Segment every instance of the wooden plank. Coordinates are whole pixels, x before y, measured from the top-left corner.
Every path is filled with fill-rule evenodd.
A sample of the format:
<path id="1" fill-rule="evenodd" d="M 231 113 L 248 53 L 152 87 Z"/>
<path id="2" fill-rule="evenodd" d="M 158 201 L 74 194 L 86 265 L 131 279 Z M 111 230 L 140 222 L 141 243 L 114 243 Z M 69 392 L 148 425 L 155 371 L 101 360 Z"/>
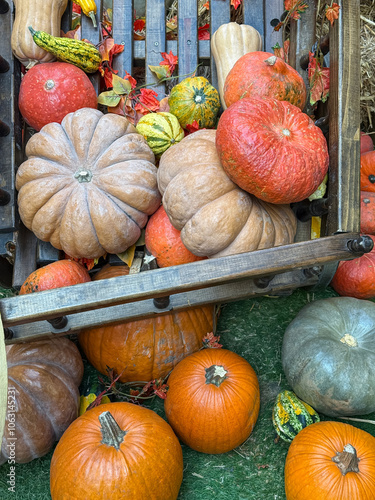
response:
<path id="1" fill-rule="evenodd" d="M 82 14 L 81 19 L 81 38 L 86 39 L 93 43 L 94 45 L 98 45 L 101 40 L 101 35 L 100 24 L 98 21 L 96 29 L 93 25 L 91 18 L 88 17 Z M 92 74 L 87 74 L 94 87 L 98 95 L 100 91 L 100 75 L 98 71 Z M 97 14 L 97 21 L 101 20 L 101 2 L 98 0 L 96 0 L 98 13 Z"/>
<path id="2" fill-rule="evenodd" d="M 275 31 L 271 23 L 274 19 L 280 19 L 284 11 L 284 2 L 280 0 L 264 0 L 264 50 L 267 52 L 273 53 L 272 47 L 278 43 L 282 47 L 282 30 L 278 31 L 279 32 Z"/>
<path id="3" fill-rule="evenodd" d="M 210 40 L 198 40 L 198 54 L 200 59 L 204 58 L 205 59 L 210 59 Z M 145 59 L 145 40 L 134 41 L 134 59 L 141 60 Z M 178 45 L 177 40 L 167 40 L 166 45 L 166 51 L 169 53 L 171 50 L 173 54 L 178 54 Z"/>
<path id="4" fill-rule="evenodd" d="M 0 153 L 1 157 L 0 168 L 0 186 L 9 196 L 9 202 L 0 206 L 0 232 L 9 232 L 16 229 L 16 210 L 15 205 L 16 201 L 15 184 L 15 129 L 13 125 L 15 122 L 15 110 L 16 104 L 14 100 L 16 98 L 15 93 L 18 87 L 15 83 L 14 69 L 18 62 L 15 63 L 12 55 L 11 44 L 11 36 L 13 13 L 13 8 L 9 5 L 7 12 L 0 14 L 0 30 L 2 34 L 2 41 L 0 50 L 0 54 L 4 60 L 3 68 L 8 71 L 0 72 L 0 121 L 4 123 L 6 135 L 0 134 Z M 9 0 L 8 4 L 14 5 Z"/>
<path id="5" fill-rule="evenodd" d="M 230 23 L 230 0 L 211 0 L 210 5 L 210 20 L 211 36 L 222 24 Z M 215 62 L 213 56 L 211 56 L 211 83 L 217 90 L 218 86 L 218 81 L 216 67 Z"/>
<path id="6" fill-rule="evenodd" d="M 253 27 L 260 33 L 264 45 L 264 36 L 265 32 L 264 17 L 264 4 L 263 0 L 243 0 L 243 5 L 244 23 Z"/>
<path id="7" fill-rule="evenodd" d="M 62 334 L 79 332 L 83 328 L 99 326 L 126 321 L 133 321 L 184 309 L 205 304 L 218 304 L 266 294 L 277 293 L 295 289 L 301 286 L 313 286 L 317 283 L 318 277 L 314 276 L 307 278 L 302 269 L 282 274 L 274 277 L 270 284 L 261 290 L 255 285 L 253 280 L 245 280 L 235 283 L 216 286 L 206 289 L 172 295 L 168 307 L 162 311 L 156 308 L 152 299 L 109 307 L 101 311 L 100 315 L 95 311 L 88 311 L 67 316 L 68 323 L 66 328 L 60 331 L 55 329 L 46 321 L 38 321 L 24 325 L 12 327 L 13 338 L 6 343 L 11 344 L 26 340 L 33 340 L 50 335 Z"/>
<path id="8" fill-rule="evenodd" d="M 151 297 L 155 298 L 247 279 L 253 279 L 264 276 L 271 276 L 292 270 L 321 265 L 328 262 L 354 258 L 348 243 L 358 235 L 349 233 L 257 251 L 225 257 L 200 261 L 184 265 L 176 266 L 125 276 L 83 284 L 0 300 L 0 312 L 6 327 L 37 320 L 48 319 L 69 314 L 147 299 Z"/>
<path id="9" fill-rule="evenodd" d="M 198 63 L 198 15 L 197 0 L 179 0 L 178 5 L 178 72 L 180 76 L 179 81 L 181 81 L 197 69 Z"/>
<path id="10" fill-rule="evenodd" d="M 14 289 L 19 289 L 31 272 L 33 272 L 36 268 L 36 254 L 38 241 L 35 235 L 30 231 L 21 223 L 20 223 L 17 236 L 14 262 L 13 285 Z"/>
<path id="11" fill-rule="evenodd" d="M 116 44 L 124 45 L 124 51 L 120 54 L 116 55 L 113 60 L 113 68 L 118 71 L 118 76 L 123 77 L 126 71 L 132 75 L 134 50 L 133 49 L 133 8 L 132 1 L 123 2 L 125 0 L 113 0 L 113 23 L 112 27 L 113 31 L 113 37 Z"/>
<path id="12" fill-rule="evenodd" d="M 147 0 L 146 5 L 146 57 L 145 61 L 146 67 L 146 83 L 149 84 L 154 83 L 157 81 L 154 75 L 148 67 L 149 65 L 158 66 L 162 60 L 161 53 L 166 51 L 166 11 L 164 1 L 154 0 Z M 151 87 L 158 95 L 160 101 L 165 95 L 165 84 L 161 84 Z"/>
<path id="13" fill-rule="evenodd" d="M 338 2 L 340 7 L 339 18 L 335 21 L 330 33 L 330 85 L 329 108 L 329 133 L 330 167 L 329 171 L 330 201 L 327 222 L 328 234 L 347 231 L 356 232 L 360 230 L 360 76 L 361 72 L 360 59 L 360 0 L 343 0 Z"/>

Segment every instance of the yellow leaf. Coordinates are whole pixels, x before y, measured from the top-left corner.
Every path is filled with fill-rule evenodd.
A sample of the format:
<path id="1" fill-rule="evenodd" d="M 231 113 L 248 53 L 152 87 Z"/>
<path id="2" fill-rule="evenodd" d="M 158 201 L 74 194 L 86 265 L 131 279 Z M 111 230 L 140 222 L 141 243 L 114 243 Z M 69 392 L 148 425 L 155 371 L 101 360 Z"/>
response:
<path id="1" fill-rule="evenodd" d="M 129 266 L 129 269 L 131 266 L 134 258 L 136 245 L 135 244 L 130 247 L 124 252 L 117 254 L 118 257 Z"/>

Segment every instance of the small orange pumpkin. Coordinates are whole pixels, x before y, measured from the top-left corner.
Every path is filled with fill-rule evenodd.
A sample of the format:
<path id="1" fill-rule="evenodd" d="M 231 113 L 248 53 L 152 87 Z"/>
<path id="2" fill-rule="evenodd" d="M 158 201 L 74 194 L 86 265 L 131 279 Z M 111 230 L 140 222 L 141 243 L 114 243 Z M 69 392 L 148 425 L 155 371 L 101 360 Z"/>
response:
<path id="1" fill-rule="evenodd" d="M 375 234 L 375 192 L 371 192 L 361 191 L 361 205 L 360 209 L 361 213 L 360 218 L 360 229 L 362 233 L 367 234 Z"/>
<path id="2" fill-rule="evenodd" d="M 224 453 L 233 449 L 241 444 L 249 437 L 256 423 L 259 411 L 260 397 L 258 380 L 255 372 L 249 363 L 239 355 L 227 349 L 206 348 L 190 355 L 180 362 L 173 370 L 168 380 L 169 389 L 164 404 L 167 419 L 179 438 L 190 447 L 197 451 L 210 454 Z"/>
<path id="3" fill-rule="evenodd" d="M 360 175 L 360 186 L 362 191 L 375 192 L 375 152 L 374 150 L 368 151 L 360 155 L 360 162 L 361 166 Z"/>
<path id="4" fill-rule="evenodd" d="M 83 499 L 88 500 L 109 499 L 113 500 L 134 499 L 173 500 L 177 499 L 183 476 L 183 460 L 181 446 L 168 423 L 152 410 L 126 402 L 103 404 L 86 412 L 75 421 L 64 434 L 56 447 L 52 457 L 50 471 L 50 487 L 52 500 L 73 499 Z"/>
<path id="5" fill-rule="evenodd" d="M 309 500 L 314 499 L 345 500 L 356 500 L 373 499 L 375 490 L 375 438 L 368 433 L 351 425 L 339 422 L 324 421 L 312 424 L 301 430 L 293 440 L 289 448 L 285 465 L 285 490 L 287 500 Z"/>

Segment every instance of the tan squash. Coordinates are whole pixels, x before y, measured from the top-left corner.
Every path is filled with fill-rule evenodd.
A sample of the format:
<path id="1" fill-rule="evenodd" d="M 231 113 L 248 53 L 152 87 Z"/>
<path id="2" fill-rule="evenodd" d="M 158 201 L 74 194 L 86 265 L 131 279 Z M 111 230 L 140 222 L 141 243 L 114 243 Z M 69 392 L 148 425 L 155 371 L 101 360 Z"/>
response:
<path id="1" fill-rule="evenodd" d="M 226 77 L 238 59 L 248 52 L 258 51 L 262 50 L 262 38 L 260 34 L 256 29 L 249 25 L 231 22 L 222 25 L 213 33 L 211 40 L 211 52 L 215 62 L 218 80 L 218 87 L 221 103 L 224 109 L 227 107 L 224 100 L 224 85 Z"/>
<path id="2" fill-rule="evenodd" d="M 173 226 L 179 230 L 182 242 L 192 253 L 199 256 L 218 257 L 246 252 L 292 243 L 296 232 L 296 218 L 289 205 L 274 205 L 260 200 L 239 188 L 226 174 L 221 164 L 215 145 L 216 129 L 203 129 L 187 136 L 163 154 L 160 161 L 157 175 L 159 190 L 163 196 L 163 205 Z"/>
<path id="3" fill-rule="evenodd" d="M 61 20 L 63 14 L 68 4 L 68 0 L 13 0 L 15 11 L 15 17 L 12 30 L 11 39 L 11 46 L 14 56 L 28 69 L 39 62 L 50 62 L 56 60 L 55 56 L 36 45 L 28 28 L 31 25 L 36 31 L 40 30 L 48 33 L 53 36 L 60 36 Z"/>

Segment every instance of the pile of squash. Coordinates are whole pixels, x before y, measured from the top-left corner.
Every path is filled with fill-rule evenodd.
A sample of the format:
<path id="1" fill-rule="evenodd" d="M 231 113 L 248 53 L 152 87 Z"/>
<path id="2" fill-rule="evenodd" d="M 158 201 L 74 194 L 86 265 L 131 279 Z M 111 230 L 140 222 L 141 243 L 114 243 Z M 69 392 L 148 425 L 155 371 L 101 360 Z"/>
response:
<path id="1" fill-rule="evenodd" d="M 98 111 L 95 91 L 86 73 L 96 72 L 101 61 L 97 49 L 86 42 L 59 37 L 61 17 L 68 0 L 49 2 L 50 12 L 42 20 L 32 19 L 17 0 L 12 42 L 13 53 L 26 68 L 18 97 L 22 117 L 36 131 L 25 146 L 27 159 L 16 172 L 20 220 L 37 236 L 71 257 L 37 270 L 25 281 L 21 294 L 129 274 L 128 266 L 104 266 L 93 278 L 76 259 L 99 259 L 109 253 L 120 254 L 136 244 L 145 228 L 145 243 L 160 267 L 175 265 L 293 243 L 297 224 L 290 204 L 311 197 L 325 179 L 329 164 L 328 147 L 323 133 L 303 110 L 308 93 L 301 75 L 281 59 L 262 50 L 261 36 L 253 27 L 231 23 L 220 27 L 210 41 L 218 72 L 219 88 L 215 89 L 205 77 L 188 77 L 171 89 L 167 112 L 149 113 L 134 126 L 124 116 Z M 18 436 L 17 462 L 27 462 L 48 452 L 58 440 L 51 463 L 51 496 L 57 500 L 74 491 L 74 498 L 113 498 L 114 487 L 120 489 L 119 498 L 148 498 L 176 500 L 183 478 L 183 457 L 179 440 L 200 453 L 222 454 L 242 444 L 251 434 L 259 415 L 260 395 L 257 374 L 244 358 L 226 349 L 202 349 L 204 337 L 215 329 L 215 306 L 204 306 L 153 318 L 82 330 L 77 345 L 63 338 L 9 347 L 8 356 L 9 376 L 22 417 L 23 435 Z M 351 415 L 374 411 L 374 382 L 369 374 L 365 391 L 352 397 L 348 392 L 351 382 L 363 377 L 358 349 L 363 345 L 372 364 L 375 306 L 342 297 L 306 307 L 285 332 L 282 355 L 283 367 L 292 389 L 279 395 L 272 416 L 277 433 L 291 444 L 284 469 L 287 500 L 308 500 L 318 495 L 345 500 L 367 497 L 351 496 L 353 473 L 361 488 L 374 492 L 375 438 L 347 424 L 320 421 L 318 411 L 329 416 Z M 83 366 L 80 352 L 102 374 L 111 366 L 123 382 L 169 378 L 165 409 L 168 423 L 151 410 L 125 402 L 111 402 L 94 407 L 78 417 L 78 386 L 82 378 Z M 334 386 L 328 386 L 330 374 L 323 372 L 317 350 L 329 358 L 323 362 L 332 367 L 332 357 L 353 356 L 351 377 L 337 369 Z M 92 0 L 81 0 L 83 12 L 95 21 L 96 7 Z M 344 330 L 354 317 L 368 328 L 356 336 L 354 330 Z M 316 469 L 323 461 L 327 469 L 327 482 L 315 481 Z M 342 481 L 342 496 L 327 493 L 333 480 Z M 311 479 L 304 491 L 299 490 L 301 466 Z M 339 331 L 325 326 L 335 315 L 341 323 Z M 369 192 L 375 178 L 363 168 Z M 365 192 L 362 203 L 373 206 L 372 194 Z M 43 419 L 43 441 L 34 427 Z M 10 459 L 3 447 L 1 461 Z M 339 275 L 332 284 L 339 289 Z M 83 457 L 78 466 L 75 456 Z"/>

